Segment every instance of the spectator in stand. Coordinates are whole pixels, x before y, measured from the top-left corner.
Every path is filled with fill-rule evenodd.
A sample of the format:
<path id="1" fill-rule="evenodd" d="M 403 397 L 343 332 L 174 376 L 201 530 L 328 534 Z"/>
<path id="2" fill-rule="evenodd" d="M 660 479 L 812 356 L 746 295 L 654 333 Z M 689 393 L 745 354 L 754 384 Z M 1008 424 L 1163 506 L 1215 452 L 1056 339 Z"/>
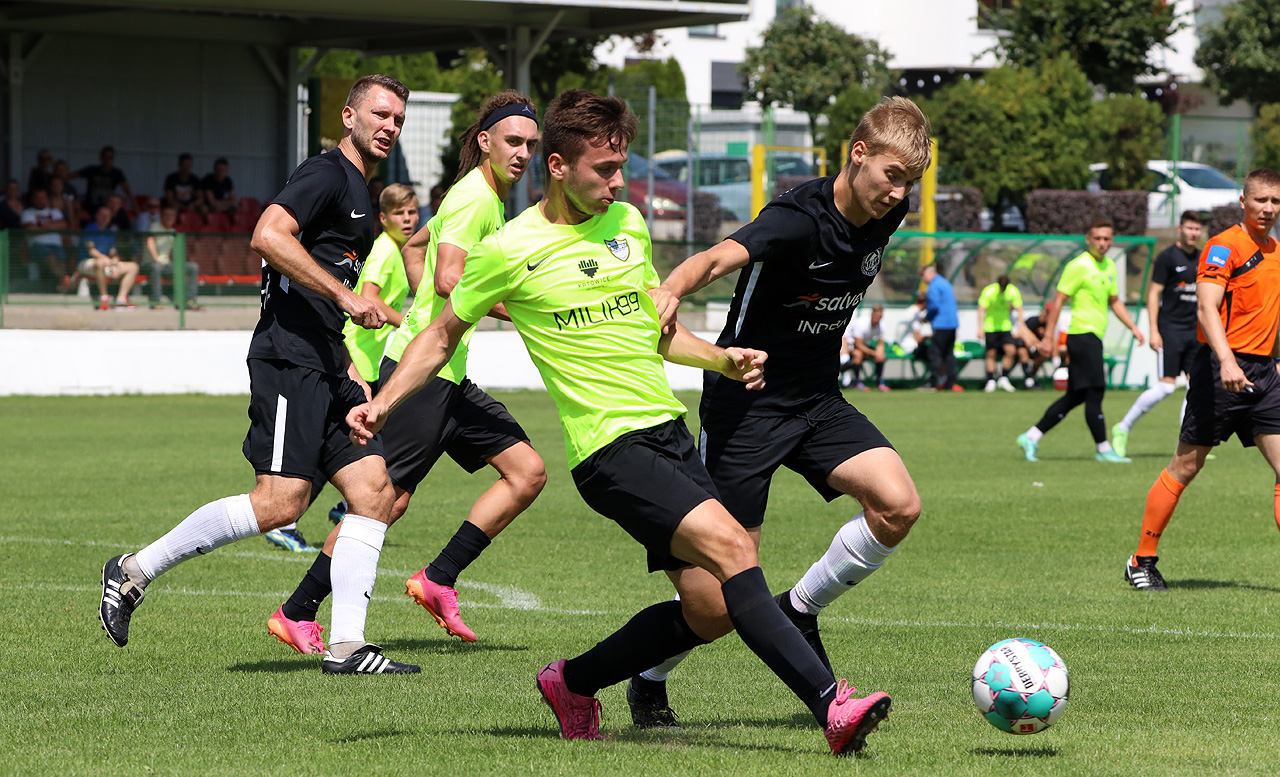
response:
<path id="1" fill-rule="evenodd" d="M 22 215 L 25 208 L 21 195 L 20 183 L 15 179 L 10 179 L 7 185 L 5 195 L 0 203 L 0 229 L 22 229 Z"/>
<path id="2" fill-rule="evenodd" d="M 111 211 L 104 205 L 95 212 L 95 221 L 84 229 L 84 257 L 79 265 L 79 272 L 83 275 L 96 278 L 99 294 L 98 310 L 109 310 L 112 306 L 107 282 L 119 279 L 120 285 L 115 303 L 115 308 L 132 310 L 136 307 L 129 302 L 128 295 L 141 269 L 136 262 L 120 260 L 116 247 L 116 229 L 111 223 Z"/>
<path id="3" fill-rule="evenodd" d="M 161 211 L 160 218 L 149 225 L 145 255 L 149 285 L 149 297 L 152 310 L 159 310 L 165 307 L 162 301 L 162 282 L 164 277 L 174 278 L 173 253 L 178 212 L 176 208 L 165 205 Z M 187 260 L 185 264 L 186 288 L 185 286 L 186 309 L 196 311 L 204 309 L 197 303 L 199 267 L 195 262 Z"/>
<path id="4" fill-rule="evenodd" d="M 55 162 L 55 174 L 51 177 L 48 193 L 50 206 L 59 210 L 63 213 L 70 228 L 74 229 L 80 227 L 80 206 L 73 189 L 68 191 L 65 179 L 57 175 Z"/>
<path id="5" fill-rule="evenodd" d="M 41 261 L 48 269 L 51 277 L 59 280 L 59 293 L 65 292 L 72 284 L 71 271 L 63 246 L 62 235 L 55 231 L 31 235 L 27 241 L 28 255 L 32 261 Z M 30 230 L 64 230 L 69 228 L 64 213 L 50 205 L 48 193 L 45 189 L 36 189 L 31 194 L 31 206 L 23 211 L 21 219 L 23 227 Z"/>
<path id="6" fill-rule="evenodd" d="M 207 211 L 201 195 L 199 178 L 193 173 L 194 161 L 191 153 L 182 153 L 178 159 L 178 170 L 168 175 L 164 182 L 164 205 L 174 207 L 181 211 L 194 210 L 203 216 Z"/>
<path id="7" fill-rule="evenodd" d="M 957 369 L 954 348 L 958 326 L 958 307 L 952 284 L 939 274 L 935 265 L 929 265 L 921 269 L 921 279 L 927 286 L 927 306 L 926 319 L 930 322 L 933 332 L 933 352 L 936 360 L 933 367 L 937 390 L 961 392 L 964 388 L 956 383 Z"/>
<path id="8" fill-rule="evenodd" d="M 107 199 L 106 206 L 110 215 L 110 224 L 115 229 L 125 231 L 129 231 L 133 229 L 133 225 L 125 206 L 124 198 L 119 195 L 112 195 Z"/>
<path id="9" fill-rule="evenodd" d="M 53 176 L 53 160 L 51 152 L 47 149 L 42 149 L 38 152 L 36 165 L 29 171 L 27 191 L 29 197 L 37 190 L 42 189 L 47 191 Z"/>
<path id="10" fill-rule="evenodd" d="M 204 177 L 201 183 L 201 194 L 207 212 L 214 211 L 223 212 L 230 217 L 239 208 L 233 182 L 229 175 L 229 161 L 224 157 L 220 157 L 214 161 L 213 171 Z"/>
<path id="11" fill-rule="evenodd" d="M 144 208 L 133 221 L 133 230 L 139 232 L 150 232 L 153 224 L 157 224 L 161 222 L 161 210 L 162 204 L 159 198 L 151 195 L 147 200 Z"/>
<path id="12" fill-rule="evenodd" d="M 897 344 L 904 353 L 911 354 L 915 360 L 921 362 L 925 370 L 925 380 L 922 389 L 931 387 L 932 383 L 931 365 L 935 362 L 932 353 L 932 328 L 927 318 L 927 294 L 923 291 L 918 291 L 913 306 L 908 308 L 904 323 L 904 331 Z"/>
<path id="13" fill-rule="evenodd" d="M 123 191 L 131 201 L 134 195 L 123 171 L 114 166 L 115 152 L 113 146 L 104 146 L 100 152 L 100 164 L 95 166 L 87 166 L 71 174 L 71 176 L 86 179 L 86 189 L 83 200 L 84 214 L 96 214 L 98 209 L 106 205 L 108 198 L 119 190 Z"/>
<path id="14" fill-rule="evenodd" d="M 883 380 L 883 376 L 886 359 L 886 341 L 882 327 L 884 305 L 876 304 L 871 309 L 869 320 L 854 318 L 850 322 L 841 341 L 841 385 L 846 388 L 852 385 L 856 390 L 863 391 L 869 390 L 862 380 L 862 368 L 865 361 L 870 360 L 873 364 L 875 381 L 880 391 L 885 392 L 890 390 Z"/>
<path id="15" fill-rule="evenodd" d="M 430 199 L 429 205 L 430 211 L 428 218 L 433 217 L 438 210 L 447 192 L 446 187 L 441 184 L 437 184 L 431 188 L 429 193 Z"/>

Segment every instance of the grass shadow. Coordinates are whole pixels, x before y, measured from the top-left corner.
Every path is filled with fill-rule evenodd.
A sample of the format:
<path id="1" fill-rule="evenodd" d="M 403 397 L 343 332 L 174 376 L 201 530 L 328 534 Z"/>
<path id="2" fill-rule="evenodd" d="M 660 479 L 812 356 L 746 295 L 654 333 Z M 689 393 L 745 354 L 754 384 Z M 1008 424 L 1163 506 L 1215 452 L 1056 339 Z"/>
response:
<path id="1" fill-rule="evenodd" d="M 1280 588 L 1248 584 L 1225 580 L 1190 579 L 1177 581 L 1166 581 L 1170 589 L 1205 590 L 1211 589 L 1234 588 L 1273 593 L 1280 593 Z"/>
<path id="2" fill-rule="evenodd" d="M 526 652 L 530 650 L 529 646 L 498 643 L 490 641 L 464 642 L 456 638 L 402 638 L 383 640 L 377 642 L 385 651 L 423 651 L 435 654 L 454 654 L 476 652 Z"/>
<path id="3" fill-rule="evenodd" d="M 691 728 L 687 726 L 681 730 L 671 731 L 643 731 L 628 727 L 620 730 L 601 730 L 602 741 L 628 744 L 651 745 L 667 748 L 675 746 L 717 748 L 736 751 L 771 752 L 789 754 L 798 754 L 808 752 L 808 748 L 798 748 L 744 743 L 739 741 L 724 741 L 717 736 L 714 729 L 704 728 Z M 484 733 L 497 737 L 514 738 L 559 739 L 559 731 L 552 724 L 544 727 L 505 727 L 485 729 Z M 448 732 L 459 736 L 474 735 L 474 731 L 458 731 Z"/>
<path id="4" fill-rule="evenodd" d="M 396 729 L 385 729 L 360 733 L 355 733 L 329 740 L 331 744 L 351 744 L 364 741 L 382 739 L 388 739 L 403 736 L 412 736 L 415 732 Z"/>
<path id="5" fill-rule="evenodd" d="M 1050 747 L 1018 748 L 1005 748 L 983 747 L 970 750 L 973 755 L 1023 758 L 1027 757 L 1044 758 L 1056 757 L 1060 753 L 1056 748 Z"/>
<path id="6" fill-rule="evenodd" d="M 320 655 L 314 660 L 289 660 L 281 659 L 235 664 L 228 667 L 226 671 L 244 673 L 282 673 L 308 671 L 318 671 Z"/>

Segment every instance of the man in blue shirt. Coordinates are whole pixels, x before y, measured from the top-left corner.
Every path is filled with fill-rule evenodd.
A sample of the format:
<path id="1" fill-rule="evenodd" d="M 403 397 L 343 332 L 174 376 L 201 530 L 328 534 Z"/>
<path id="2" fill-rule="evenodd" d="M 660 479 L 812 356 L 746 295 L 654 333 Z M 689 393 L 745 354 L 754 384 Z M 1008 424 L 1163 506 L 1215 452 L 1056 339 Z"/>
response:
<path id="1" fill-rule="evenodd" d="M 935 265 L 928 265 L 921 269 L 921 280 L 927 285 L 926 320 L 931 323 L 933 331 L 933 351 L 932 368 L 938 390 L 961 392 L 964 388 L 955 383 L 957 370 L 954 348 L 959 321 L 956 298 L 951 283 L 939 274 Z"/>

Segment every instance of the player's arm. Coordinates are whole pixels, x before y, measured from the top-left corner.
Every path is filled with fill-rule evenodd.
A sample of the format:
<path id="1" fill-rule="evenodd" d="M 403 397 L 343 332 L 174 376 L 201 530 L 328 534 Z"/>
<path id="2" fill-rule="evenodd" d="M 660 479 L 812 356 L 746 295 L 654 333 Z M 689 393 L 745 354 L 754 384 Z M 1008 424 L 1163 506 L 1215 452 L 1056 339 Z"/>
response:
<path id="1" fill-rule="evenodd" d="M 985 335 L 985 317 L 986 307 L 980 303 L 977 309 L 978 335 Z"/>
<path id="2" fill-rule="evenodd" d="M 467 251 L 455 245 L 443 242 L 438 245 L 435 271 L 433 280 L 436 294 L 447 299 L 457 285 L 465 270 Z M 501 320 L 511 320 L 504 307 L 500 302 L 487 314 Z"/>
<path id="3" fill-rule="evenodd" d="M 1159 333 L 1158 326 L 1159 302 L 1164 290 L 1164 285 L 1153 280 L 1149 282 L 1146 304 L 1149 321 L 1149 342 L 1151 349 L 1159 351 L 1163 346 L 1162 338 Z"/>
<path id="4" fill-rule="evenodd" d="M 764 388 L 763 366 L 768 357 L 764 351 L 736 347 L 722 348 L 694 335 L 682 325 L 675 321 L 671 332 L 662 336 L 658 345 L 658 352 L 666 360 L 674 363 L 717 372 L 735 380 L 746 383 L 749 390 Z"/>
<path id="5" fill-rule="evenodd" d="M 665 332 L 675 318 L 680 299 L 705 287 L 714 281 L 746 265 L 750 259 L 747 248 L 731 239 L 726 239 L 720 243 L 687 259 L 678 266 L 659 287 L 656 293 L 651 292 L 658 310 L 660 324 Z"/>
<path id="6" fill-rule="evenodd" d="M 1225 296 L 1225 286 L 1215 283 L 1202 281 L 1197 284 L 1197 296 L 1198 320 L 1207 342 L 1220 362 L 1220 376 L 1224 388 L 1231 392 L 1240 392 L 1253 385 L 1245 376 L 1238 364 L 1228 342 L 1225 330 L 1219 312 L 1220 306 Z"/>
<path id="7" fill-rule="evenodd" d="M 363 281 L 360 286 L 360 295 L 365 298 L 375 303 L 382 312 L 388 325 L 398 328 L 403 320 L 403 313 L 389 306 L 381 296 L 382 287 L 373 281 Z"/>
<path id="8" fill-rule="evenodd" d="M 1134 322 L 1128 312 L 1125 306 L 1116 295 L 1110 295 L 1108 302 L 1110 308 L 1121 322 L 1131 331 L 1139 346 L 1146 343 L 1145 337 L 1141 331 Z"/>
<path id="9" fill-rule="evenodd" d="M 1053 349 L 1056 339 L 1057 325 L 1061 310 L 1068 297 L 1063 291 L 1056 291 L 1054 300 L 1049 306 L 1045 320 L 1045 337 L 1040 341 L 1039 350 L 1043 357 L 1048 358 L 1053 357 Z"/>
<path id="10" fill-rule="evenodd" d="M 429 222 L 421 227 L 406 243 L 401 249 L 401 253 L 406 272 L 407 279 L 412 293 L 416 295 L 425 269 L 425 256 L 430 240 Z"/>
<path id="11" fill-rule="evenodd" d="M 251 248 L 291 281 L 333 300 L 356 324 L 365 328 L 376 329 L 383 325 L 386 318 L 375 304 L 348 289 L 335 277 L 320 267 L 298 240 L 301 229 L 293 213 L 286 207 L 273 203 L 267 207 L 255 228 L 251 241 Z"/>

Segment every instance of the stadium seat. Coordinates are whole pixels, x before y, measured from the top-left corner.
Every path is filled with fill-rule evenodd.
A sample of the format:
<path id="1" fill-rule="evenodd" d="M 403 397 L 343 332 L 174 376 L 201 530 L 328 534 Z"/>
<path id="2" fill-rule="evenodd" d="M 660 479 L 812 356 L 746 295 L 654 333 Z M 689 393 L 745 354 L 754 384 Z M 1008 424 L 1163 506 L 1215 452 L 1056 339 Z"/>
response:
<path id="1" fill-rule="evenodd" d="M 234 215 L 231 227 L 231 231 L 239 233 L 251 233 L 256 225 L 258 218 L 258 214 L 242 211 L 238 211 Z"/>
<path id="2" fill-rule="evenodd" d="M 198 212 L 188 210 L 180 213 L 178 219 L 178 226 L 184 231 L 199 232 L 204 226 L 204 221 Z"/>
<path id="3" fill-rule="evenodd" d="M 217 232 L 227 232 L 231 231 L 231 221 L 225 213 L 217 211 L 213 211 L 208 214 L 206 224 L 210 231 Z"/>
<path id="4" fill-rule="evenodd" d="M 243 197 L 239 199 L 239 211 L 256 214 L 260 214 L 263 209 L 259 200 L 251 197 Z"/>
<path id="5" fill-rule="evenodd" d="M 135 203 L 137 212 L 141 212 L 146 210 L 146 203 L 149 198 L 150 200 L 150 195 L 140 194 L 134 196 L 134 203 Z"/>

